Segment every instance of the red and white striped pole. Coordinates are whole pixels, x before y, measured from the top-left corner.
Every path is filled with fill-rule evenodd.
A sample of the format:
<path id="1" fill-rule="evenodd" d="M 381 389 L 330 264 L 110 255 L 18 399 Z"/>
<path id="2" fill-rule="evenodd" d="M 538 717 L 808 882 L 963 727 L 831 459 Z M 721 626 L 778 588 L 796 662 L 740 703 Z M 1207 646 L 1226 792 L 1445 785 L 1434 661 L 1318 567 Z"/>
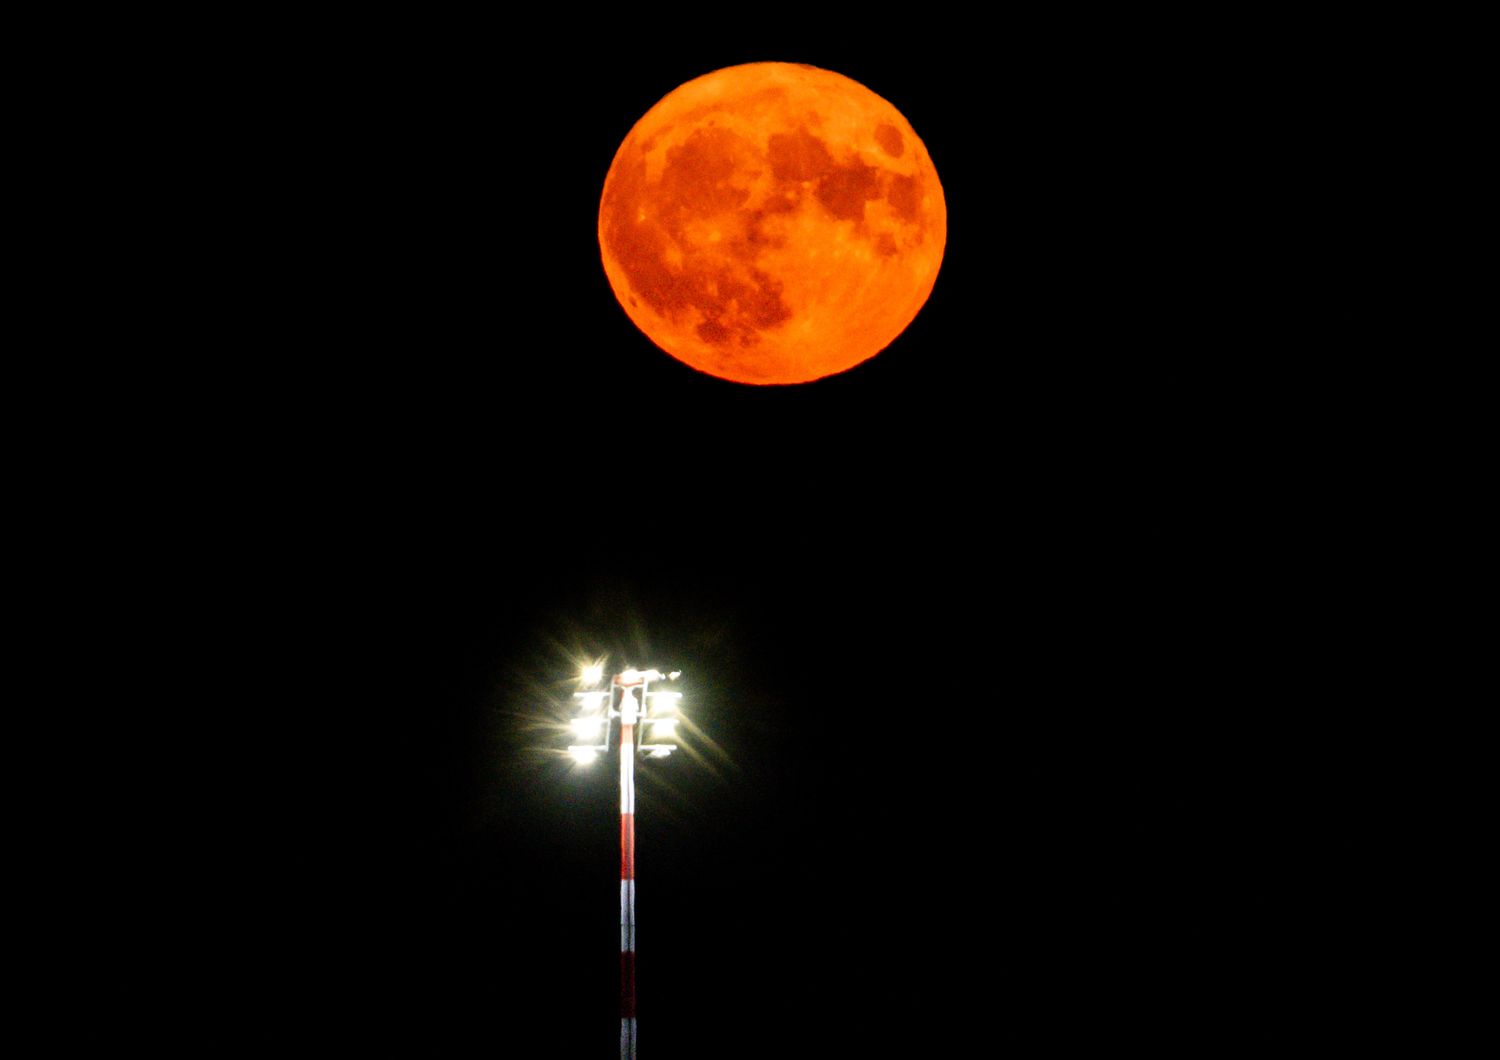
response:
<path id="1" fill-rule="evenodd" d="M 634 729 L 638 714 L 634 688 L 625 688 L 620 709 L 622 722 L 620 742 L 621 846 L 621 1060 L 636 1060 L 635 913 L 635 841 L 634 826 L 635 804 L 634 775 L 635 742 Z"/>

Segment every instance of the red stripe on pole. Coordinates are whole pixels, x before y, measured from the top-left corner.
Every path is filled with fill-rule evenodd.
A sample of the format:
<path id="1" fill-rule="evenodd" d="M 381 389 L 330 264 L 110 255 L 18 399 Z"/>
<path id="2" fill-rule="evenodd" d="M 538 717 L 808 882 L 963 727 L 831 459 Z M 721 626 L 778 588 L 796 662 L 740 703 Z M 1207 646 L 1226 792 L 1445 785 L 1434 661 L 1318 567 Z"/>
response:
<path id="1" fill-rule="evenodd" d="M 635 859 L 634 814 L 621 814 L 621 880 L 631 880 L 635 878 Z"/>
<path id="2" fill-rule="evenodd" d="M 635 971 L 635 954 L 631 952 L 621 952 L 621 1018 L 636 1018 Z"/>

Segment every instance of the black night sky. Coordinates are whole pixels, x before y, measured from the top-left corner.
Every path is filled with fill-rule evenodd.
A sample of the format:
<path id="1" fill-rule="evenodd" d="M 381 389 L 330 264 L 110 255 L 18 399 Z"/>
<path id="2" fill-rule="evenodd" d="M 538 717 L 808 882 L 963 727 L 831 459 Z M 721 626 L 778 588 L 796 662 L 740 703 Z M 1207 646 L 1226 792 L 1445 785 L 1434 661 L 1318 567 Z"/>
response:
<path id="1" fill-rule="evenodd" d="M 266 694 L 247 717 L 246 821 L 218 917 L 233 953 L 224 1039 L 401 1055 L 587 1058 L 617 1049 L 618 825 L 614 761 L 583 771 L 548 753 L 567 742 L 532 725 L 564 702 L 578 655 L 684 670 L 685 711 L 720 751 L 641 763 L 638 823 L 640 1031 L 644 1057 L 1064 1055 L 1074 1048 L 1278 1048 L 1305 1017 L 1338 1007 L 1361 837 L 1349 804 L 1340 704 L 1312 674 L 1342 649 L 1328 618 L 1348 575 L 1329 516 L 1358 469 L 1357 440 L 1333 426 L 1361 315 L 1360 78 L 1327 28 L 1041 21 L 824 33 L 768 27 L 655 40 L 642 15 L 613 25 L 529 30 L 432 22 L 305 28 L 275 38 L 229 120 L 246 125 L 242 208 L 255 311 L 233 323 L 233 370 L 257 396 L 256 431 L 235 463 L 248 482 L 233 610 L 246 616 L 237 666 L 267 673 Z M 935 292 L 906 335 L 857 370 L 804 387 L 752 389 L 697 374 L 654 348 L 617 306 L 600 265 L 594 225 L 605 171 L 632 123 L 672 87 L 715 68 L 766 58 L 844 72 L 893 102 L 923 137 L 945 187 L 950 238 Z"/>

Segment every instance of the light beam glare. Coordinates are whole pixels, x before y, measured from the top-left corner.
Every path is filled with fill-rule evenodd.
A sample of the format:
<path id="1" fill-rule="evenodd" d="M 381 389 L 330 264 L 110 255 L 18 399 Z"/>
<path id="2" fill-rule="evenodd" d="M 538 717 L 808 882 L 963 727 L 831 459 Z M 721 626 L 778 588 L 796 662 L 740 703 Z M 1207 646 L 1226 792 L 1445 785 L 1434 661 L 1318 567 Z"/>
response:
<path id="1" fill-rule="evenodd" d="M 718 780 L 728 784 L 725 774 L 702 752 L 709 752 L 720 764 L 737 773 L 742 773 L 741 768 L 723 748 L 688 717 L 678 717 L 678 727 L 688 735 L 678 734 L 679 748 Z"/>

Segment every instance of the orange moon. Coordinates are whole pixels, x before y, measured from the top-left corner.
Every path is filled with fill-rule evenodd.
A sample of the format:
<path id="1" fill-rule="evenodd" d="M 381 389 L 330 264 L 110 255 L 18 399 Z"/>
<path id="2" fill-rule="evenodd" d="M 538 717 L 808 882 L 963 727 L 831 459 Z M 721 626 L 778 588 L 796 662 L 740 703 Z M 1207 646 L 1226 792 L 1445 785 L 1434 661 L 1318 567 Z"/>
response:
<path id="1" fill-rule="evenodd" d="M 631 320 L 664 351 L 701 372 L 744 384 L 795 384 L 846 371 L 885 349 L 913 321 L 934 287 L 946 242 L 946 207 L 942 188 L 924 145 L 905 118 L 885 99 L 841 74 L 804 65 L 757 63 L 722 69 L 690 81 L 661 99 L 633 128 L 615 154 L 604 185 L 597 224 L 603 264 L 612 289 Z"/>

